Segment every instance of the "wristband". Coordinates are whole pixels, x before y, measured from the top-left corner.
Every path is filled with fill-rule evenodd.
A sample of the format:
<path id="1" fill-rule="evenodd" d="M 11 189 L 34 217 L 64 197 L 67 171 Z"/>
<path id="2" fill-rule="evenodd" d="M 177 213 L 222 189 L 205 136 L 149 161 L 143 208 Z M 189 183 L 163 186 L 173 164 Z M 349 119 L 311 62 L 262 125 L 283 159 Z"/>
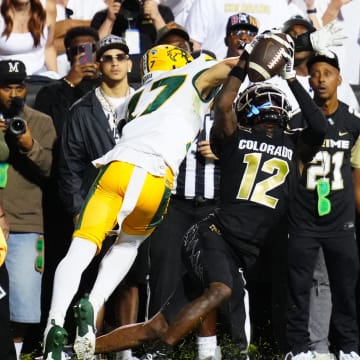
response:
<path id="1" fill-rule="evenodd" d="M 315 8 L 313 9 L 308 9 L 306 10 L 307 14 L 313 14 L 317 13 L 317 9 Z"/>
<path id="2" fill-rule="evenodd" d="M 238 66 L 234 66 L 229 73 L 228 77 L 229 76 L 232 76 L 237 78 L 242 81 L 243 81 L 246 75 L 246 71 L 242 68 Z"/>

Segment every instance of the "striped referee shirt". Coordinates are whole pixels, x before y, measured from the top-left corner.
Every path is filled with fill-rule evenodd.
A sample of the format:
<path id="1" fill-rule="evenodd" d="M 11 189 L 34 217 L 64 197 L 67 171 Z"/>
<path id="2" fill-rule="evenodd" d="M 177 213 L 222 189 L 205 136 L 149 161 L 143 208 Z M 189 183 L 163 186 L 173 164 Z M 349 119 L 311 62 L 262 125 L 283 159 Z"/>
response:
<path id="1" fill-rule="evenodd" d="M 210 130 L 213 123 L 213 117 L 212 112 L 205 115 L 202 130 L 189 149 L 186 157 L 180 165 L 179 171 L 173 193 L 177 195 L 188 199 L 192 199 L 196 197 L 203 197 L 207 199 L 215 199 L 219 197 L 220 170 L 217 161 L 204 158 L 197 150 L 198 141 L 204 140 L 208 140 L 210 135 Z"/>

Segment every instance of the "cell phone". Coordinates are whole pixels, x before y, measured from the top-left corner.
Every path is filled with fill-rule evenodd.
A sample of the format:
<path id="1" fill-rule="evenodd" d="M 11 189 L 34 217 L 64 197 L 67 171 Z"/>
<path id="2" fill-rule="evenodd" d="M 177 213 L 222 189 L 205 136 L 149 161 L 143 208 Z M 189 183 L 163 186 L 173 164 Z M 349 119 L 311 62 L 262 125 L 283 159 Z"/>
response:
<path id="1" fill-rule="evenodd" d="M 90 63 L 93 63 L 93 44 L 89 43 L 84 43 L 86 44 L 79 45 L 78 53 L 85 53 L 79 59 L 80 64 L 82 65 Z"/>

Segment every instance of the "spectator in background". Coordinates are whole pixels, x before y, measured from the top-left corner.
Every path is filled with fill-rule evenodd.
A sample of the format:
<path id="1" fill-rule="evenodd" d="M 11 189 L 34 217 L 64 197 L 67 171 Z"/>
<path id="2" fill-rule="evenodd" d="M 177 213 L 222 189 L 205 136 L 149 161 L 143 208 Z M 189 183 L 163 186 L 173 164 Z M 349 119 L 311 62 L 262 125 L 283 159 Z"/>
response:
<path id="1" fill-rule="evenodd" d="M 331 309 L 330 290 L 324 261 L 321 249 L 319 253 L 319 258 L 316 264 L 314 275 L 313 286 L 311 290 L 310 311 L 309 327 L 311 344 L 310 349 L 320 353 L 326 353 L 329 351 L 327 338 Z M 277 275 L 273 278 L 272 293 L 273 302 L 276 304 L 276 313 L 273 317 L 273 321 L 276 334 L 275 335 L 283 351 L 287 351 L 287 345 L 285 339 L 285 324 L 286 322 L 284 308 L 286 304 L 285 300 L 287 292 L 287 279 L 283 277 L 287 264 L 287 254 L 282 251 L 286 248 L 287 240 L 287 232 L 286 237 L 279 242 L 280 237 L 275 238 L 276 240 L 273 247 L 276 260 L 272 267 Z M 294 67 L 298 80 L 312 97 L 314 93 L 309 84 L 309 76 L 307 62 L 314 54 L 312 50 L 298 51 L 295 49 L 294 59 L 296 63 Z M 316 30 L 312 22 L 300 15 L 296 15 L 288 19 L 282 26 L 282 31 L 290 35 L 295 39 L 304 34 Z M 338 88 L 338 94 L 340 98 L 352 108 L 358 108 L 358 103 L 353 91 L 349 85 L 344 80 Z M 286 94 L 292 106 L 294 115 L 301 110 L 298 103 L 291 92 L 288 91 L 286 83 L 278 76 L 269 80 L 269 82 L 274 83 L 282 89 Z M 284 227 L 288 225 L 284 223 Z M 279 247 L 275 246 L 279 243 Z"/>
<path id="2" fill-rule="evenodd" d="M 330 282 L 332 302 L 332 330 L 334 331 L 333 346 L 340 360 L 360 359 L 358 352 L 359 341 L 356 309 L 355 290 L 358 278 L 359 264 L 357 245 L 355 237 L 355 194 L 359 195 L 359 189 L 354 194 L 353 177 L 360 179 L 359 159 L 351 156 L 354 145 L 358 148 L 360 131 L 359 116 L 355 115 L 351 109 L 337 98 L 337 89 L 341 81 L 339 62 L 334 52 L 332 57 L 318 53 L 310 58 L 307 63 L 311 86 L 314 91 L 314 100 L 326 116 L 329 125 L 325 140 L 312 161 L 303 167 L 295 197 L 290 204 L 288 252 L 289 286 L 290 302 L 288 306 L 286 333 L 291 351 L 288 358 L 299 360 L 313 359 L 315 355 L 309 349 L 310 342 L 308 328 L 310 290 L 312 286 L 314 268 L 318 255 L 319 248 L 323 249 L 325 260 Z"/>
<path id="3" fill-rule="evenodd" d="M 56 0 L 57 8 L 57 14 L 55 26 L 54 42 L 55 44 L 57 55 L 58 72 L 61 77 L 65 76 L 71 68 L 66 54 L 66 49 L 64 45 L 64 37 L 71 28 L 82 26 L 90 26 L 91 20 L 96 12 L 106 8 L 106 1 L 102 0 Z"/>
<path id="4" fill-rule="evenodd" d="M 166 6 L 160 5 L 154 0 L 144 0 L 143 2 L 130 0 L 126 0 L 120 4 L 120 3 L 113 0 L 110 0 L 107 9 L 100 11 L 93 17 L 91 24 L 92 27 L 98 30 L 100 39 L 110 34 L 124 37 L 129 47 L 130 58 L 133 63 L 133 69 L 129 76 L 129 82 L 140 83 L 140 61 L 141 55 L 155 44 L 157 35 L 157 31 L 167 23 L 174 21 L 174 17 L 171 9 Z"/>
<path id="5" fill-rule="evenodd" d="M 250 2 L 245 2 L 241 0 L 229 1 L 231 0 L 194 0 L 186 21 L 185 26 L 194 45 L 194 51 L 199 50 L 202 48 L 213 51 L 218 59 L 225 58 L 227 50 L 221 35 L 224 33 L 228 19 L 231 14 L 244 12 L 254 16 L 259 22 L 258 27 L 261 32 L 275 27 L 279 27 L 283 22 L 291 16 L 287 6 L 287 0 L 279 0 L 275 1 L 267 0 L 253 0 Z"/>
<path id="6" fill-rule="evenodd" d="M 64 77 L 60 80 L 43 87 L 37 94 L 34 107 L 40 111 L 50 115 L 52 117 L 58 136 L 61 136 L 63 125 L 67 119 L 69 119 L 70 112 L 69 108 L 74 102 L 91 90 L 99 83 L 98 65 L 95 56 L 97 44 L 99 37 L 97 31 L 90 27 L 81 26 L 72 28 L 67 32 L 64 38 L 64 46 L 66 49 L 67 60 L 71 67 Z M 90 45 L 93 52 L 93 58 L 84 64 L 80 64 L 80 59 L 84 55 L 84 44 Z"/>
<path id="7" fill-rule="evenodd" d="M 190 38 L 187 30 L 180 25 L 174 22 L 170 22 L 163 27 L 158 31 L 156 43 L 157 45 L 164 44 L 170 44 L 176 46 L 185 50 L 191 53 L 192 51 L 192 43 L 190 42 Z"/>
<path id="8" fill-rule="evenodd" d="M 10 286 L 10 303 L 11 319 L 14 330 L 14 340 L 18 355 L 24 342 L 22 353 L 29 354 L 36 350 L 37 342 L 42 338 L 36 328 L 40 321 L 40 311 L 41 283 L 43 268 L 43 253 L 44 249 L 43 232 L 42 188 L 50 174 L 52 159 L 52 150 L 56 135 L 52 120 L 48 115 L 43 114 L 24 105 L 26 94 L 26 86 L 25 82 L 26 74 L 25 66 L 21 61 L 15 60 L 0 61 L 0 111 L 3 117 L 0 123 L 0 128 L 5 134 L 5 138 L 10 150 L 8 165 L 3 169 L 5 178 L 3 186 L 0 190 L 0 201 L 10 226 L 10 232 L 8 240 L 8 254 L 6 260 L 6 265 L 9 272 Z M 26 121 L 17 130 L 4 120 L 13 118 L 17 115 Z"/>
<path id="9" fill-rule="evenodd" d="M 228 19 L 226 26 L 226 32 L 224 40 L 227 50 L 226 57 L 239 56 L 243 53 L 245 45 L 250 43 L 254 38 L 257 34 L 259 30 L 259 21 L 252 16 L 246 13 L 238 13 L 230 16 Z"/>
<path id="10" fill-rule="evenodd" d="M 96 53 L 96 60 L 99 64 L 99 69 L 102 74 L 100 86 L 90 92 L 72 107 L 70 117 L 66 122 L 62 133 L 59 170 L 60 195 L 68 211 L 76 222 L 89 188 L 99 171 L 90 162 L 113 148 L 121 136 L 117 125 L 124 115 L 118 112 L 127 97 L 135 91 L 129 85 L 127 75 L 132 65 L 128 55 L 129 49 L 124 39 L 110 34 L 102 40 Z M 102 141 L 96 140 L 100 133 Z M 86 133 L 82 132 L 86 128 Z"/>
<path id="11" fill-rule="evenodd" d="M 54 46 L 54 31 L 56 15 L 56 9 L 54 0 L 32 0 L 28 1 L 20 0 L 3 0 L 1 4 L 0 29 L 0 60 L 4 60 L 15 59 L 20 60 L 25 64 L 28 75 L 43 75 L 52 78 L 58 78 L 56 56 L 56 50 Z"/>

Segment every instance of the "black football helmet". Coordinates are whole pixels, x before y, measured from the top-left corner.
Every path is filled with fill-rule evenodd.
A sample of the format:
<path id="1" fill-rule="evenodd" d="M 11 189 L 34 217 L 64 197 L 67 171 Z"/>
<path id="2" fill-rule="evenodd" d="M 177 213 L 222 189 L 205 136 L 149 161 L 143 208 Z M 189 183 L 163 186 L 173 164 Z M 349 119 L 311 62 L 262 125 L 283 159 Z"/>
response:
<path id="1" fill-rule="evenodd" d="M 235 110 L 238 122 L 240 125 L 249 127 L 262 123 L 270 123 L 278 125 L 285 129 L 290 117 L 291 106 L 287 99 L 286 94 L 281 90 L 272 84 L 270 83 L 263 82 L 261 83 L 254 83 L 244 90 L 239 96 L 235 103 Z"/>

